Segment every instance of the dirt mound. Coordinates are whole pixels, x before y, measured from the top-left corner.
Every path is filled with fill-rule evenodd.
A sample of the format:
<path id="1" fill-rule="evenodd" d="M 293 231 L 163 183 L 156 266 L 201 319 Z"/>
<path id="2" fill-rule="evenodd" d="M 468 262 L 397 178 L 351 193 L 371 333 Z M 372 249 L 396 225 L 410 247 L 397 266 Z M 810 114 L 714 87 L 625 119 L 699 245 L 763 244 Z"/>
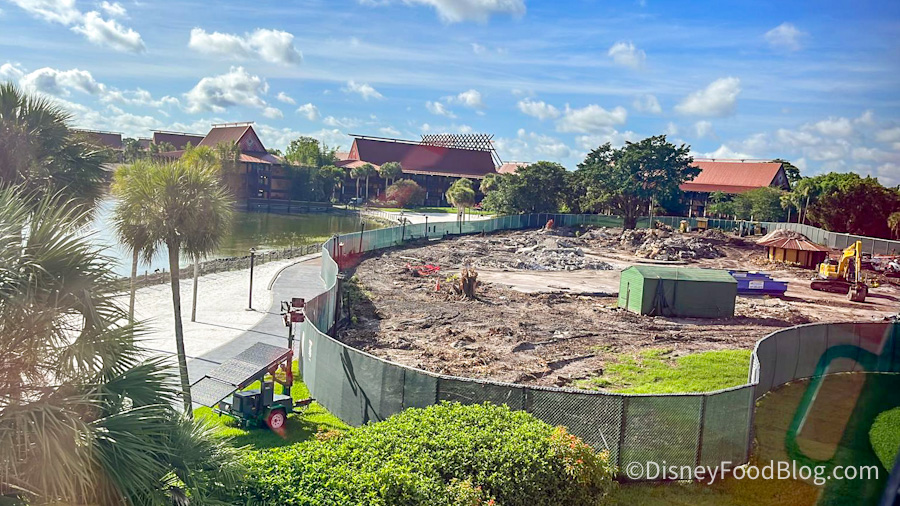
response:
<path id="1" fill-rule="evenodd" d="M 728 242 L 732 239 L 730 237 L 719 229 L 707 229 L 700 234 L 701 238 L 707 241 L 715 243 L 723 243 Z"/>
<path id="2" fill-rule="evenodd" d="M 776 229 L 755 242 L 760 243 L 765 242 L 776 239 L 784 239 L 809 240 L 806 236 L 798 232 L 785 229 Z"/>

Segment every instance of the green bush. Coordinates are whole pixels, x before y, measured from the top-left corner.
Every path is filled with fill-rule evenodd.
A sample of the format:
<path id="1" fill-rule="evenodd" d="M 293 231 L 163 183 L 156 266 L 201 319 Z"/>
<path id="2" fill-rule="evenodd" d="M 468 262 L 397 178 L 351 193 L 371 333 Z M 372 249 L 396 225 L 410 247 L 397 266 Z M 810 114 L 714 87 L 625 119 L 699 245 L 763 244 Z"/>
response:
<path id="1" fill-rule="evenodd" d="M 455 403 L 443 403 L 424 409 L 409 409 L 384 421 L 287 447 L 255 452 L 248 457 L 249 476 L 242 490 L 236 490 L 237 504 L 322 505 L 451 505 L 459 506 L 502 505 L 552 506 L 563 504 L 594 505 L 604 504 L 615 484 L 612 480 L 614 471 L 605 453 L 596 453 L 578 438 L 536 419 L 530 414 L 488 404 L 465 406 Z"/>
<path id="2" fill-rule="evenodd" d="M 900 448 L 900 408 L 895 408 L 879 414 L 872 426 L 869 433 L 872 446 L 876 454 L 887 470 L 892 469 Z"/>

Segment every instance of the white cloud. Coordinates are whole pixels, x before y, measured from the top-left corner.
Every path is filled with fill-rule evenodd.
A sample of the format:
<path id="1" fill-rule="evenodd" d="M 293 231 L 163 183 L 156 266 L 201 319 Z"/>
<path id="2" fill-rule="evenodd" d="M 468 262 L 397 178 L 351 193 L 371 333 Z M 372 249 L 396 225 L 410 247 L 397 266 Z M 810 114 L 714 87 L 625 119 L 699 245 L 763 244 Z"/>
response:
<path id="1" fill-rule="evenodd" d="M 740 79 L 733 77 L 716 79 L 705 88 L 694 92 L 689 95 L 679 104 L 675 108 L 679 113 L 698 116 L 726 116 L 734 113 L 738 96 L 741 92 Z"/>
<path id="2" fill-rule="evenodd" d="M 247 59 L 257 57 L 270 63 L 289 64 L 299 64 L 302 60 L 302 54 L 294 45 L 294 35 L 284 31 L 264 29 L 257 29 L 251 33 L 247 33 L 243 36 L 217 32 L 207 32 L 201 28 L 196 27 L 191 30 L 188 47 L 202 53 L 219 56 L 230 59 Z"/>
<path id="3" fill-rule="evenodd" d="M 613 127 L 607 127 L 597 134 L 576 136 L 576 141 L 581 149 L 587 152 L 596 148 L 608 142 L 614 146 L 623 146 L 626 142 L 631 142 L 639 140 L 641 136 L 635 132 L 629 130 L 624 132 L 620 132 Z"/>
<path id="4" fill-rule="evenodd" d="M 205 111 L 222 112 L 229 107 L 240 105 L 263 109 L 268 106 L 261 96 L 268 91 L 268 85 L 263 78 L 247 73 L 242 67 L 231 67 L 229 72 L 221 75 L 202 78 L 195 87 L 185 94 L 188 112 L 195 113 Z"/>
<path id="5" fill-rule="evenodd" d="M 140 34 L 133 29 L 124 27 L 114 20 L 104 20 L 97 11 L 92 11 L 85 14 L 81 25 L 74 26 L 72 30 L 83 35 L 91 42 L 98 45 L 110 47 L 119 51 L 140 53 L 146 50 L 145 46 Z"/>
<path id="6" fill-rule="evenodd" d="M 451 133 L 462 134 L 471 133 L 475 130 L 471 126 L 464 124 L 452 124 L 448 126 L 434 126 L 424 122 L 419 129 L 422 133 Z"/>
<path id="7" fill-rule="evenodd" d="M 80 20 L 82 16 L 81 12 L 75 7 L 75 0 L 9 0 L 13 3 L 30 13 L 44 20 L 57 23 L 68 25 L 74 24 Z"/>
<path id="8" fill-rule="evenodd" d="M 558 131 L 563 132 L 593 133 L 602 130 L 607 127 L 618 124 L 623 124 L 627 119 L 627 112 L 625 108 L 618 106 L 611 110 L 607 110 L 595 104 L 592 104 L 580 109 L 573 109 L 567 104 L 562 117 L 558 121 L 556 127 Z"/>
<path id="9" fill-rule="evenodd" d="M 527 98 L 518 102 L 517 105 L 518 109 L 524 114 L 535 117 L 541 120 L 552 119 L 558 118 L 561 114 L 559 110 L 555 107 L 542 101 L 537 101 Z"/>
<path id="10" fill-rule="evenodd" d="M 480 44 L 476 43 L 471 43 L 471 45 L 472 49 L 475 54 L 483 54 L 487 52 L 488 50 L 486 47 Z"/>
<path id="11" fill-rule="evenodd" d="M 515 16 L 522 16 L 526 11 L 524 0 L 402 0 L 406 5 L 423 5 L 433 7 L 444 22 L 451 23 L 465 21 L 472 21 L 485 22 L 494 14 L 509 14 Z M 359 0 L 361 4 L 374 5 L 382 5 L 392 3 L 392 0 Z"/>
<path id="12" fill-rule="evenodd" d="M 312 103 L 308 103 L 299 107 L 296 112 L 306 117 L 310 121 L 316 121 L 319 119 L 320 115 L 318 108 Z"/>
<path id="13" fill-rule="evenodd" d="M 764 36 L 766 40 L 772 47 L 794 51 L 801 49 L 801 40 L 806 34 L 795 27 L 792 23 L 785 22 L 780 25 L 768 31 Z"/>
<path id="14" fill-rule="evenodd" d="M 717 136 L 716 135 L 711 122 L 704 120 L 702 120 L 695 123 L 694 127 L 694 131 L 698 138 L 703 138 L 707 137 L 714 138 Z"/>
<path id="15" fill-rule="evenodd" d="M 121 18 L 127 16 L 127 11 L 120 3 L 116 2 L 111 3 L 105 0 L 100 3 L 101 9 L 108 15 L 112 17 L 117 17 Z"/>
<path id="16" fill-rule="evenodd" d="M 110 47 L 116 50 L 131 52 L 142 52 L 146 49 L 139 33 L 130 28 L 124 27 L 114 20 L 104 20 L 98 12 L 94 11 L 83 13 L 75 7 L 75 0 L 9 0 L 24 10 L 43 20 L 68 26 L 75 32 L 83 35 L 91 42 L 95 44 Z M 101 6 L 104 10 L 124 13 L 124 9 L 118 4 L 111 4 L 104 2 Z"/>
<path id="17" fill-rule="evenodd" d="M 701 153 L 700 157 L 706 158 L 723 159 L 741 159 L 745 160 L 754 158 L 751 155 L 733 150 L 724 144 L 713 152 Z"/>
<path id="18" fill-rule="evenodd" d="M 900 142 L 900 126 L 891 128 L 884 129 L 876 133 L 876 140 L 883 142 Z"/>
<path id="19" fill-rule="evenodd" d="M 875 124 L 874 117 L 874 112 L 870 109 L 863 112 L 860 117 L 854 120 L 855 123 L 860 124 L 866 126 L 871 126 Z"/>
<path id="20" fill-rule="evenodd" d="M 543 101 L 531 100 L 529 97 L 523 100 L 520 100 L 518 104 L 516 104 L 522 113 L 537 118 L 542 121 L 549 119 L 554 119 L 558 118 L 560 114 L 559 109 Z"/>
<path id="21" fill-rule="evenodd" d="M 8 62 L 0 65 L 0 80 L 18 82 L 25 74 L 25 72 L 21 65 Z"/>
<path id="22" fill-rule="evenodd" d="M 379 132 L 383 135 L 393 137 L 397 137 L 401 135 L 401 132 L 391 126 L 387 126 L 379 128 Z"/>
<path id="23" fill-rule="evenodd" d="M 450 118 L 456 118 L 456 115 L 451 111 L 445 107 L 443 103 L 438 102 L 426 101 L 426 108 L 431 114 L 443 116 Z"/>
<path id="24" fill-rule="evenodd" d="M 120 103 L 130 105 L 152 107 L 177 106 L 181 104 L 177 98 L 169 96 L 165 96 L 159 99 L 154 99 L 151 93 L 145 90 L 139 88 L 133 91 L 127 91 L 111 90 L 107 91 L 102 100 L 106 102 Z"/>
<path id="25" fill-rule="evenodd" d="M 814 130 L 823 135 L 831 137 L 850 137 L 854 132 L 854 128 L 852 123 L 849 119 L 842 117 L 830 117 L 815 123 L 810 127 Z"/>
<path id="26" fill-rule="evenodd" d="M 361 123 L 360 119 L 345 117 L 337 118 L 333 116 L 329 116 L 323 119 L 323 123 L 328 126 L 347 129 L 350 128 L 354 128 L 360 125 Z"/>
<path id="27" fill-rule="evenodd" d="M 345 88 L 341 89 L 346 93 L 352 93 L 359 94 L 364 100 L 377 99 L 384 99 L 383 95 L 370 85 L 366 83 L 358 83 L 353 80 L 349 80 Z"/>
<path id="28" fill-rule="evenodd" d="M 668 136 L 674 136 L 678 135 L 679 131 L 679 129 L 677 125 L 673 122 L 669 122 L 666 127 L 664 134 Z"/>
<path id="29" fill-rule="evenodd" d="M 475 89 L 471 89 L 458 94 L 454 99 L 454 101 L 470 108 L 479 109 L 483 108 L 484 106 L 481 93 Z"/>
<path id="30" fill-rule="evenodd" d="M 277 100 L 291 105 L 296 105 L 296 101 L 291 97 L 284 92 L 282 91 L 277 94 L 276 97 Z"/>
<path id="31" fill-rule="evenodd" d="M 617 64 L 633 68 L 639 68 L 645 63 L 646 55 L 644 51 L 636 48 L 632 42 L 617 42 L 609 49 L 608 54 L 613 60 Z"/>
<path id="32" fill-rule="evenodd" d="M 494 143 L 498 152 L 505 159 L 520 161 L 534 162 L 542 160 L 557 161 L 567 158 L 572 155 L 572 150 L 562 141 L 553 137 L 533 132 L 527 132 L 523 129 L 519 129 L 515 138 L 497 138 Z"/>
<path id="33" fill-rule="evenodd" d="M 283 113 L 280 109 L 273 107 L 264 107 L 262 114 L 266 117 L 272 119 L 280 119 L 284 117 Z"/>
<path id="34" fill-rule="evenodd" d="M 646 112 L 654 114 L 661 114 L 662 109 L 657 98 L 651 94 L 647 94 L 635 99 L 633 105 L 639 112 Z"/>
<path id="35" fill-rule="evenodd" d="M 88 70 L 72 69 L 63 71 L 45 67 L 36 70 L 21 77 L 20 84 L 25 89 L 60 97 L 70 96 L 70 91 L 74 90 L 91 95 L 102 95 L 106 90 L 105 85 L 96 81 Z"/>

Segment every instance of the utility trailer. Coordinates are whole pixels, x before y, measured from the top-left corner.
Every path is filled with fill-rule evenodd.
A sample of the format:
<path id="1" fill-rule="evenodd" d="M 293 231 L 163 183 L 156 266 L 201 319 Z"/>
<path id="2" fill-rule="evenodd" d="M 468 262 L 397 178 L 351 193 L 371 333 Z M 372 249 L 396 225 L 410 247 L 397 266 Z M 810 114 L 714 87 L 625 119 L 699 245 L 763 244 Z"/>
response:
<path id="1" fill-rule="evenodd" d="M 292 369 L 293 350 L 258 342 L 231 359 L 219 365 L 191 386 L 192 399 L 195 403 L 213 408 L 215 412 L 233 417 L 241 421 L 244 427 L 258 427 L 265 425 L 276 431 L 282 430 L 290 413 L 302 411 L 315 399 L 310 398 L 294 402 L 290 394 L 293 381 Z M 258 380 L 261 387 L 248 390 L 244 390 Z M 282 385 L 282 394 L 275 394 L 275 383 Z M 278 379 L 279 370 L 283 373 L 285 380 Z"/>

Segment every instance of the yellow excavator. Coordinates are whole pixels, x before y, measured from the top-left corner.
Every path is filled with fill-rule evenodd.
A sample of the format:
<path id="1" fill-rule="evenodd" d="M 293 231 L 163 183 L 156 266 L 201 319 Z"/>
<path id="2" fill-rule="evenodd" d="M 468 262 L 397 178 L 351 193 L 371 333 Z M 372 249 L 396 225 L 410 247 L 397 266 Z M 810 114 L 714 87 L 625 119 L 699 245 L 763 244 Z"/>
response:
<path id="1" fill-rule="evenodd" d="M 868 292 L 868 286 L 862 279 L 862 261 L 861 257 L 862 245 L 861 241 L 857 241 L 855 244 L 845 249 L 839 261 L 828 258 L 818 266 L 817 276 L 811 282 L 810 287 L 814 290 L 848 294 L 850 300 L 856 302 L 864 302 Z"/>

